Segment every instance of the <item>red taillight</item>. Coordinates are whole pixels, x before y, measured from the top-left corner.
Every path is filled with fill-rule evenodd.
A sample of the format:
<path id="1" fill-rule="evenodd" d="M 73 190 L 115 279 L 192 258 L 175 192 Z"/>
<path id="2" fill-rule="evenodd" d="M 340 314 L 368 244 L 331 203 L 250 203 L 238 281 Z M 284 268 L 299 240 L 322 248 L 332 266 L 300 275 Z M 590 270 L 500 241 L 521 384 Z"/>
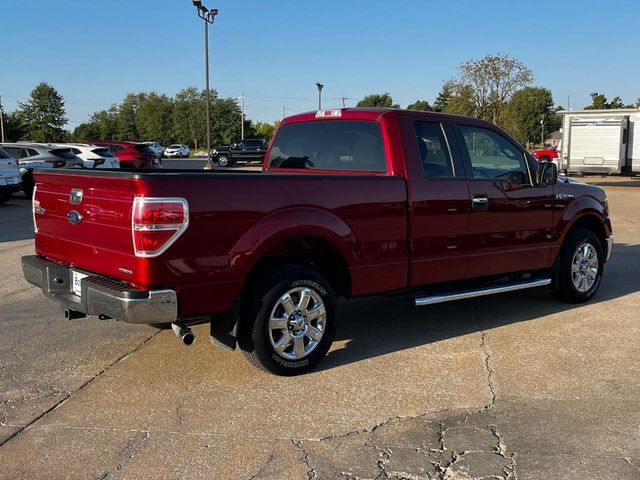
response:
<path id="1" fill-rule="evenodd" d="M 132 219 L 132 228 L 134 251 L 137 257 L 154 257 L 160 255 L 169 248 L 186 229 L 189 222 L 188 204 L 186 200 L 181 198 L 157 198 L 135 197 L 133 202 Z"/>

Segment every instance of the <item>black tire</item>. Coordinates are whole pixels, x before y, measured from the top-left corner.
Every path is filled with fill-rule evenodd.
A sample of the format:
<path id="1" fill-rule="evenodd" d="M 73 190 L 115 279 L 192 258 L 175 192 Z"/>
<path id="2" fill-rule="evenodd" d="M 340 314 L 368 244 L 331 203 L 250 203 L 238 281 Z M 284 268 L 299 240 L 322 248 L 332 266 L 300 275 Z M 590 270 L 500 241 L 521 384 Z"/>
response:
<path id="1" fill-rule="evenodd" d="M 289 376 L 305 373 L 314 367 L 324 358 L 332 343 L 335 333 L 337 318 L 336 298 L 329 283 L 316 271 L 305 267 L 295 266 L 284 266 L 276 269 L 254 288 L 255 295 L 247 300 L 242 313 L 239 345 L 245 356 L 254 366 L 278 375 Z M 285 323 L 286 327 L 280 328 L 271 320 L 272 316 Z M 291 303 L 281 301 L 288 292 Z M 279 354 L 275 345 L 286 346 Z M 291 305 L 291 315 L 286 311 L 285 304 Z M 320 333 L 318 341 L 311 339 Z M 309 321 L 307 316 L 317 315 Z M 300 344 L 299 351 L 296 356 L 296 349 Z M 303 298 L 308 299 L 305 307 Z"/>
<path id="2" fill-rule="evenodd" d="M 227 167 L 231 165 L 231 163 L 228 156 L 224 155 L 220 155 L 217 160 L 219 166 L 222 167 Z"/>
<path id="3" fill-rule="evenodd" d="M 544 157 L 540 157 L 539 162 L 549 162 L 551 161 L 550 157 L 546 156 L 542 156 Z"/>
<path id="4" fill-rule="evenodd" d="M 29 200 L 33 197 L 33 190 L 35 186 L 35 182 L 32 171 L 27 171 L 22 177 L 22 189 Z"/>
<path id="5" fill-rule="evenodd" d="M 576 229 L 569 232 L 559 253 L 555 293 L 560 300 L 570 303 L 584 303 L 593 297 L 601 284 L 604 265 L 604 251 L 600 240 L 592 231 L 584 229 Z M 594 256 L 598 265 L 594 264 Z"/>
<path id="6" fill-rule="evenodd" d="M 12 198 L 12 194 L 10 193 L 0 193 L 0 204 L 6 203 L 8 201 Z"/>

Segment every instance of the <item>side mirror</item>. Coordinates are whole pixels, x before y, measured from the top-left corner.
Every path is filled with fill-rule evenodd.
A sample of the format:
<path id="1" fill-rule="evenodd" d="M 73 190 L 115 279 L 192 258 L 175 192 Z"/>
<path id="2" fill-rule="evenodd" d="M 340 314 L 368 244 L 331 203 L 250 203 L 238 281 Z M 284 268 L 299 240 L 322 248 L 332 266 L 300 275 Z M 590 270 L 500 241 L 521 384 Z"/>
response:
<path id="1" fill-rule="evenodd" d="M 544 186 L 545 185 L 552 185 L 556 183 L 558 178 L 558 172 L 557 165 L 552 162 L 540 162 L 538 170 L 538 185 Z"/>

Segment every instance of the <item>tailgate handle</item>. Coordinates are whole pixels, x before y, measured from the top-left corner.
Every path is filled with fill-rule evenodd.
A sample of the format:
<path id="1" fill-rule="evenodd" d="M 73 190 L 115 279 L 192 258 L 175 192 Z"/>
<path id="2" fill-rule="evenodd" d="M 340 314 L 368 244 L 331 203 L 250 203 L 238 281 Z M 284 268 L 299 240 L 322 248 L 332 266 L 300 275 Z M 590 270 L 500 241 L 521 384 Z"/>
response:
<path id="1" fill-rule="evenodd" d="M 488 209 L 488 203 L 489 203 L 487 194 L 474 194 L 472 198 L 472 209 L 476 211 L 484 211 Z"/>

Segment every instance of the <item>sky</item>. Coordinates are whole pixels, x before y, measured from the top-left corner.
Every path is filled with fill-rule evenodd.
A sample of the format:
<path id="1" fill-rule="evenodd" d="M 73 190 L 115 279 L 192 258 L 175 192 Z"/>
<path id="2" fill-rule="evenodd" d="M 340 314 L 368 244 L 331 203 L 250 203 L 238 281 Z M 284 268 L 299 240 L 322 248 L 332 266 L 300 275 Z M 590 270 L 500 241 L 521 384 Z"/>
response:
<path id="1" fill-rule="evenodd" d="M 207 7 L 220 9 L 210 34 L 211 84 L 223 98 L 245 95 L 246 116 L 252 120 L 272 122 L 286 115 L 317 109 L 317 81 L 323 83 L 323 108 L 341 106 L 343 96 L 350 107 L 367 94 L 387 91 L 403 107 L 421 98 L 432 103 L 445 80 L 456 76 L 458 64 L 499 52 L 519 59 L 535 73 L 534 85 L 551 89 L 557 105 L 577 109 L 590 103 L 589 93 L 595 91 L 633 104 L 640 95 L 640 0 L 593 1 L 589 0 L 483 0 L 400 0 L 394 1 L 362 0 L 202 0 Z M 204 87 L 204 26 L 190 0 L 0 0 L 0 95 L 6 112 L 15 110 L 37 84 L 45 80 L 65 96 L 69 130 L 88 120 L 92 113 L 121 101 L 128 92 L 154 91 L 171 95 L 188 86 Z"/>

